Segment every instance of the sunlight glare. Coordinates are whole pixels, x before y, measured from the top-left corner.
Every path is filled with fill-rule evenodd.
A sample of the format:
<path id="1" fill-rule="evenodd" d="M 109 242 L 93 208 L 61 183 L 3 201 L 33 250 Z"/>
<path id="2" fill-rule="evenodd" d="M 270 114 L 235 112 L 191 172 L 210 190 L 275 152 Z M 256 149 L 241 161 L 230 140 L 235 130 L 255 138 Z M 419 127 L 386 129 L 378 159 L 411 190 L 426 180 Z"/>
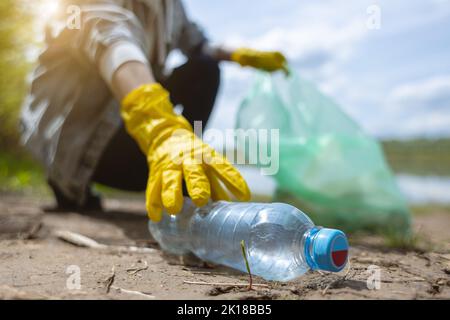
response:
<path id="1" fill-rule="evenodd" d="M 40 0 L 40 3 L 38 9 L 41 17 L 45 18 L 45 19 L 49 18 L 53 16 L 58 12 L 59 6 L 59 1 L 57 0 Z"/>

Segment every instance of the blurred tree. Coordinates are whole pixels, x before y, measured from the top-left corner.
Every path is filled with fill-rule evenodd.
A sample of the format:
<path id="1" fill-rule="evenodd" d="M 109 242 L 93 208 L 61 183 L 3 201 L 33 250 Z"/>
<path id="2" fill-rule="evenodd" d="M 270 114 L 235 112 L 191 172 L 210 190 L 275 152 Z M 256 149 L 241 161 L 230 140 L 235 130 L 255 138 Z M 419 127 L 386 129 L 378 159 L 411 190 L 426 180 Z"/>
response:
<path id="1" fill-rule="evenodd" d="M 17 146 L 18 136 L 18 118 L 21 103 L 25 95 L 26 89 L 26 78 L 30 65 L 26 58 L 27 52 L 31 50 L 31 42 L 34 37 L 32 25 L 31 11 L 24 0 L 1 0 L 0 3 L 0 151 L 8 150 Z"/>

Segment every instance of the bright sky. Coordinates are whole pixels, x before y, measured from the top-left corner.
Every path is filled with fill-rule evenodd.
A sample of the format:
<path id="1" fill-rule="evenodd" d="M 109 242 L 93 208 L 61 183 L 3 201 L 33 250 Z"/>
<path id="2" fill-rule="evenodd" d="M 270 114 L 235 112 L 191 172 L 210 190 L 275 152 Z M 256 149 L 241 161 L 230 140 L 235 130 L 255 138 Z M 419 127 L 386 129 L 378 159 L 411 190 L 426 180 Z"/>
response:
<path id="1" fill-rule="evenodd" d="M 361 124 L 367 131 L 380 137 L 450 136 L 450 0 L 317 0 L 313 1 L 297 0 L 232 0 L 222 1 L 200 0 L 184 0 L 191 18 L 202 25 L 213 42 L 236 46 L 244 45 L 262 49 L 275 49 L 283 51 L 289 58 L 296 70 L 306 78 L 314 81 L 320 88 L 339 102 L 345 111 Z M 210 126 L 223 129 L 234 127 L 234 116 L 242 98 L 250 87 L 253 72 L 229 65 L 223 67 L 223 88 Z M 366 12 L 371 5 L 377 5 L 380 10 L 380 29 L 367 28 L 367 21 L 371 16 Z"/>

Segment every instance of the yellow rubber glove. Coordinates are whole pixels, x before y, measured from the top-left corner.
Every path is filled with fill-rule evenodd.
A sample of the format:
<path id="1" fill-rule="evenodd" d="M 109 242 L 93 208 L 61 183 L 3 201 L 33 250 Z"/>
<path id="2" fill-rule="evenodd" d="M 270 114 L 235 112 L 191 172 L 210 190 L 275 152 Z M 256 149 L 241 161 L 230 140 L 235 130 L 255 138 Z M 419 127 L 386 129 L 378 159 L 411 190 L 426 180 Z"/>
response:
<path id="1" fill-rule="evenodd" d="M 236 62 L 243 66 L 249 66 L 266 71 L 271 72 L 282 70 L 287 72 L 287 61 L 283 54 L 279 52 L 275 51 L 260 51 L 247 48 L 241 48 L 234 51 L 231 56 L 231 60 Z"/>
<path id="2" fill-rule="evenodd" d="M 137 142 L 142 150 L 147 156 L 150 173 L 146 193 L 146 206 L 149 217 L 152 221 L 160 222 L 163 208 L 170 214 L 174 215 L 180 212 L 183 206 L 182 179 L 186 182 L 187 191 L 195 205 L 199 207 L 206 205 L 211 197 L 214 201 L 229 200 L 229 196 L 219 181 L 241 201 L 250 201 L 250 191 L 245 181 L 240 174 L 225 158 L 203 142 L 194 134 L 191 126 L 185 118 L 173 112 L 173 107 L 169 99 L 169 94 L 160 84 L 147 84 L 134 90 L 126 96 L 122 103 L 121 114 L 128 132 Z"/>

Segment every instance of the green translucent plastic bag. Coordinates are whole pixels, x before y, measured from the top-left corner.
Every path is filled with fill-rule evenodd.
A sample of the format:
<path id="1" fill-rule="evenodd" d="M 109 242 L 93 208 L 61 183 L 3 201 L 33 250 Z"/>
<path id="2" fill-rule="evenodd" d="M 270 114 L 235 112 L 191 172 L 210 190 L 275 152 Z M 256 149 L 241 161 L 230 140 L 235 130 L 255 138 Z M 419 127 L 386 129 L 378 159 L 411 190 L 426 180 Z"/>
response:
<path id="1" fill-rule="evenodd" d="M 260 74 L 239 109 L 236 128 L 241 129 L 279 129 L 279 171 L 274 175 L 278 188 L 275 201 L 292 203 L 307 212 L 314 221 L 318 224 L 341 228 L 348 232 L 362 230 L 377 231 L 399 235 L 408 234 L 410 227 L 410 215 L 403 197 L 384 158 L 381 148 L 375 140 L 364 133 L 360 127 L 344 113 L 334 101 L 320 93 L 314 85 L 292 73 L 289 77 Z M 246 157 L 251 156 L 246 147 Z"/>

